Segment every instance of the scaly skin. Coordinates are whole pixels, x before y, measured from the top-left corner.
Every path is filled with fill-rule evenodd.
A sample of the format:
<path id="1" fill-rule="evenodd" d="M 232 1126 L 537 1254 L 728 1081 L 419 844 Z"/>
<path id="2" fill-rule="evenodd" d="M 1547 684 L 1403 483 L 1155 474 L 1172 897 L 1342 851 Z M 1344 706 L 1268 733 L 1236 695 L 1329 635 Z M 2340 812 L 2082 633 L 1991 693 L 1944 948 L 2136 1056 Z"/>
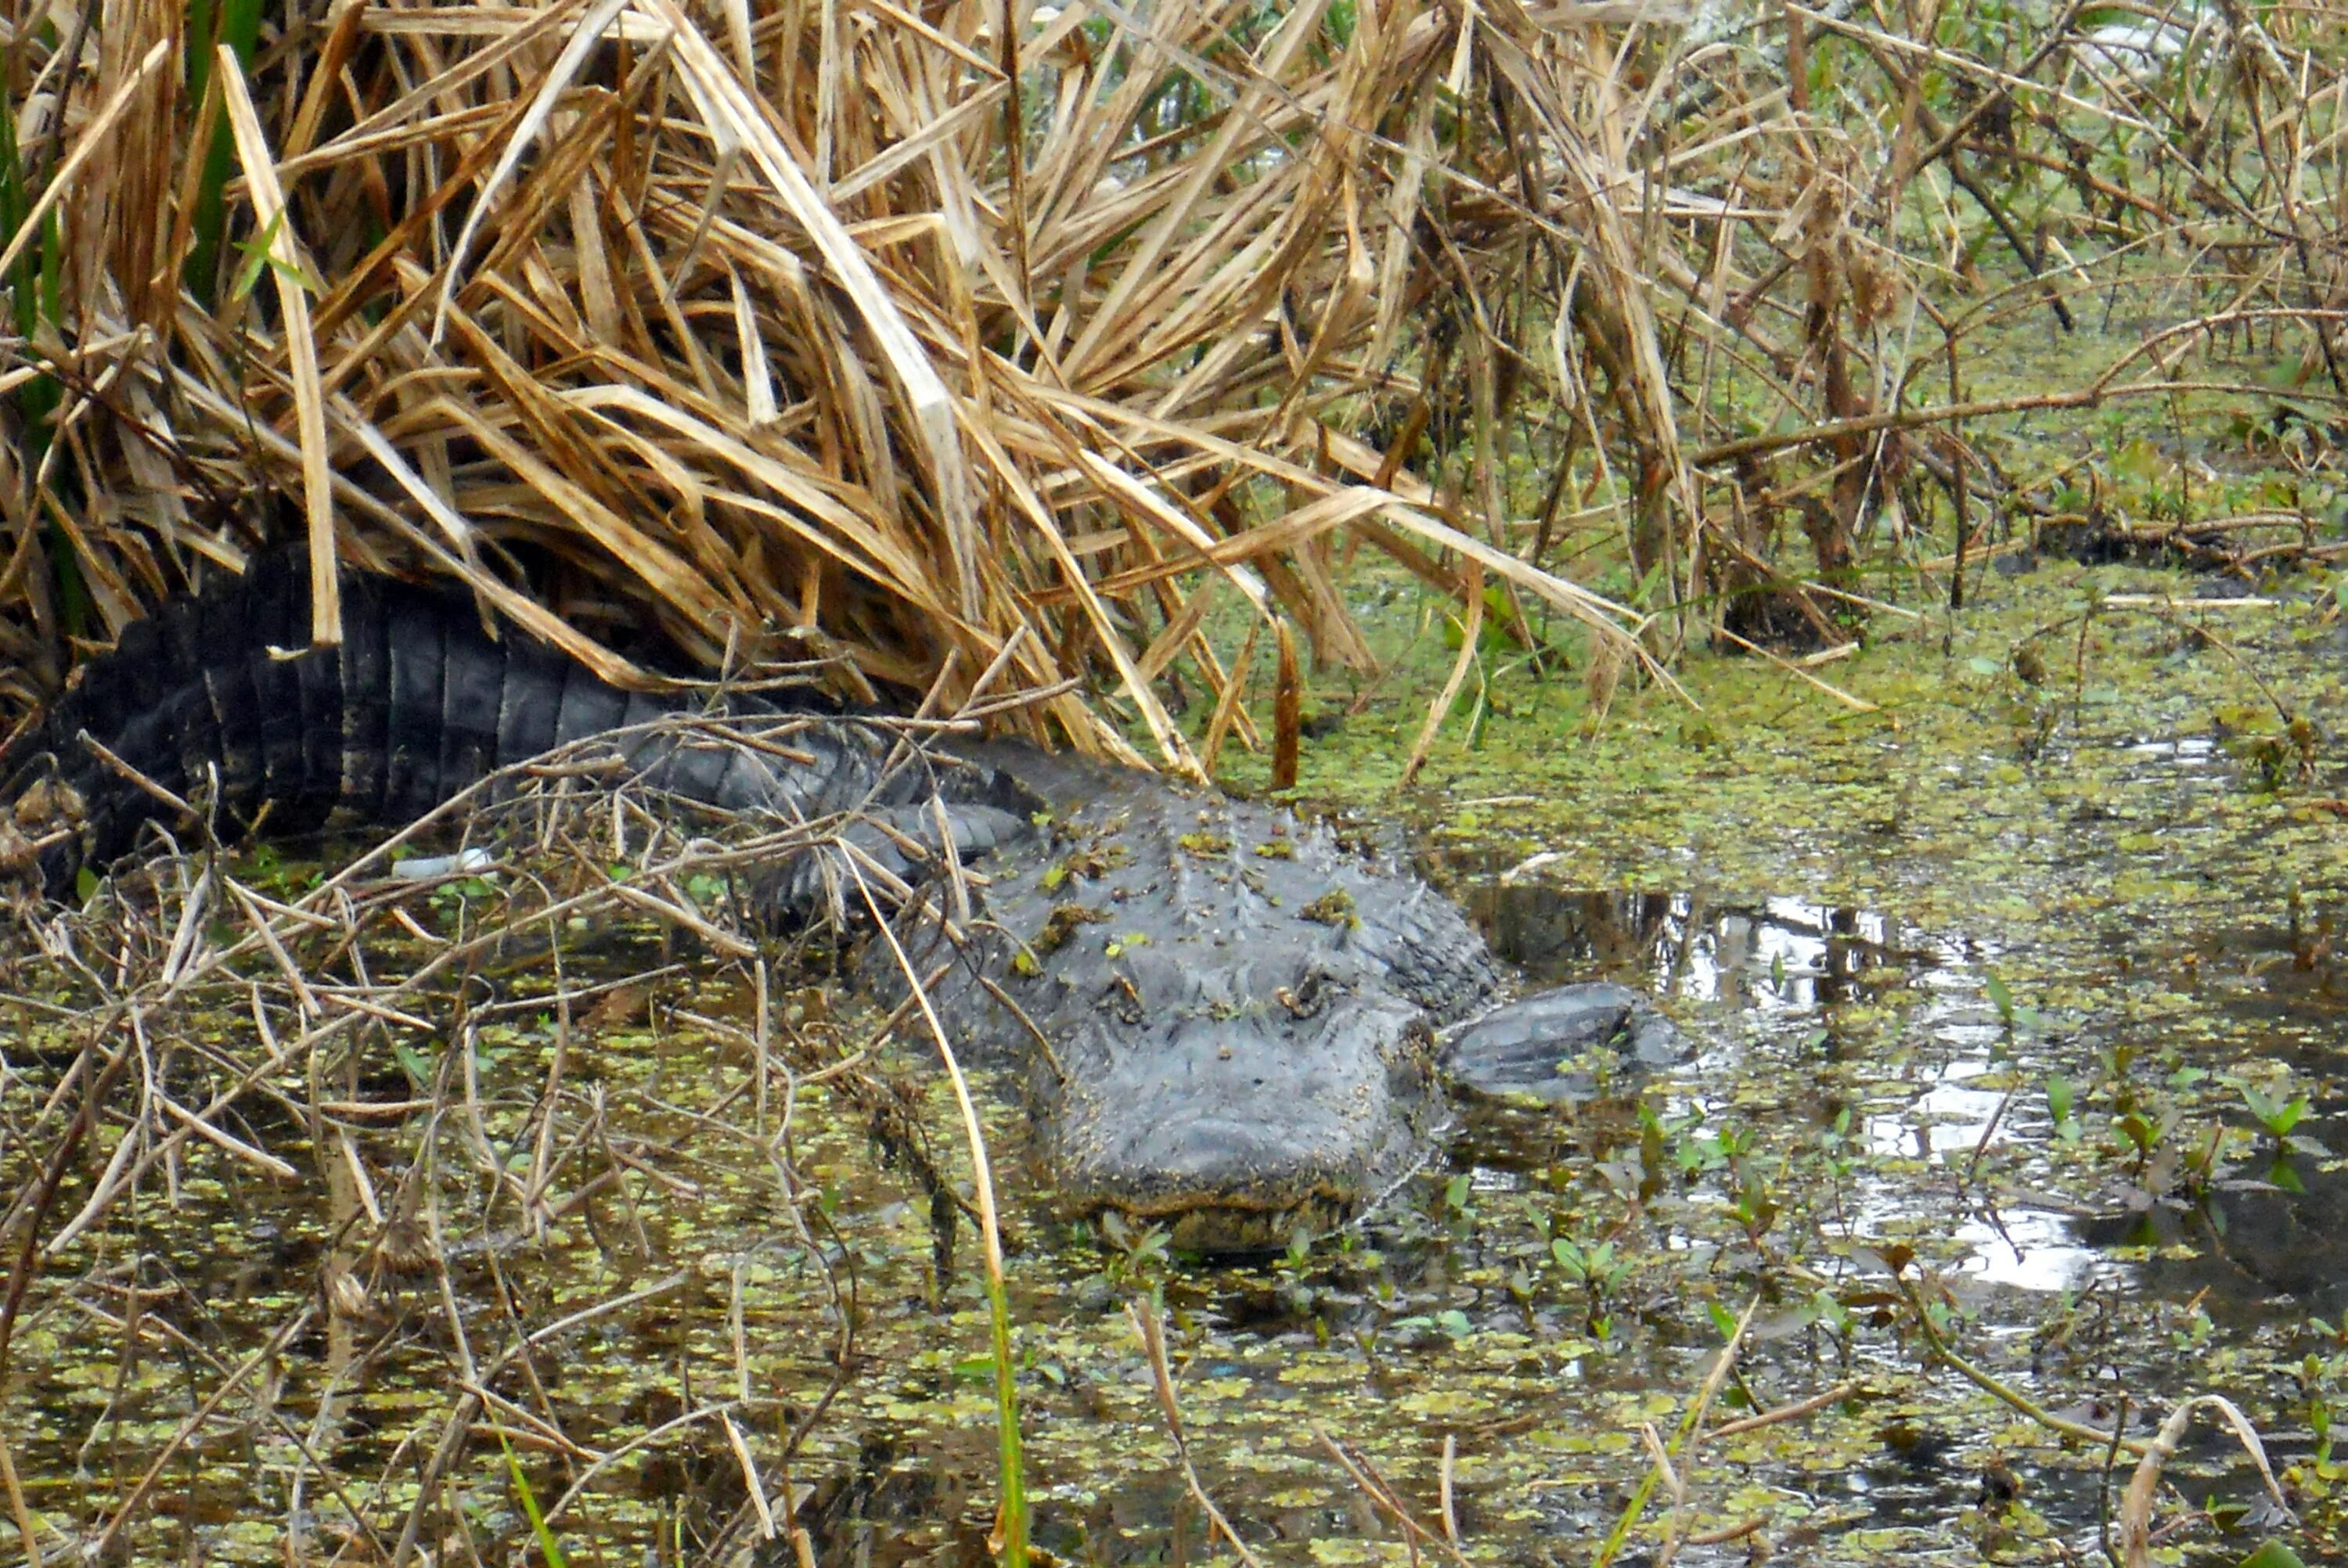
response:
<path id="1" fill-rule="evenodd" d="M 31 845 L 46 894 L 67 897 L 83 866 L 102 869 L 129 852 L 147 822 L 167 822 L 175 813 L 80 742 L 84 732 L 159 788 L 185 801 L 211 800 L 224 840 L 263 824 L 273 836 L 316 829 L 407 825 L 489 774 L 551 750 L 693 711 L 688 698 L 618 690 L 563 655 L 517 634 L 492 639 L 467 599 L 384 579 L 355 577 L 345 589 L 343 644 L 280 658 L 308 642 L 304 582 L 289 556 L 270 555 L 226 588 L 173 602 L 127 630 L 115 651 L 91 662 L 35 729 L 0 757 L 0 790 L 21 860 Z M 760 751 L 655 733 L 623 742 L 628 774 L 650 787 L 716 808 L 811 819 L 856 807 L 919 840 L 932 833 L 929 795 L 942 789 L 962 848 L 979 853 L 1000 834 L 1026 832 L 1027 800 L 1009 783 L 963 768 L 942 778 L 927 766 L 888 768 L 895 737 L 850 719 L 801 722 L 789 735 L 796 764 Z M 805 877 L 782 877 L 777 890 L 797 899 L 815 885 Z M 860 840 L 885 863 L 894 855 L 884 835 Z M 774 710 L 737 704 L 734 712 L 757 716 Z"/>
<path id="2" fill-rule="evenodd" d="M 1503 994 L 1498 968 L 1461 912 L 1391 858 L 1278 810 L 1010 743 L 952 744 L 889 767 L 894 737 L 851 718 L 801 719 L 788 743 L 805 761 L 655 733 L 616 741 L 632 774 L 654 789 L 722 809 L 808 818 L 854 809 L 918 843 L 934 843 L 940 805 L 982 896 L 957 949 L 938 921 L 909 922 L 922 971 L 948 968 L 937 997 L 963 1051 L 1026 1062 L 1043 1158 L 1069 1209 L 1167 1225 L 1177 1245 L 1209 1251 L 1272 1248 L 1357 1214 L 1425 1157 L 1443 1116 L 1435 1033 L 1492 1007 Z M 228 588 L 176 602 L 130 630 L 0 763 L 0 862 L 35 868 L 50 897 L 67 897 L 83 866 L 105 869 L 170 808 L 81 743 L 84 731 L 170 795 L 214 802 L 222 835 L 410 822 L 496 768 L 679 711 L 679 700 L 613 689 L 572 661 L 514 634 L 492 640 L 467 600 L 386 581 L 355 579 L 345 594 L 344 646 L 277 658 L 306 641 L 302 579 L 288 557 L 273 557 Z M 1481 1091 L 1557 1087 L 1548 1037 L 1582 1045 L 1630 1030 L 1643 1060 L 1668 1055 L 1667 1025 L 1612 990 L 1552 993 L 1492 1014 L 1463 1035 L 1476 1059 L 1451 1062 Z M 787 913 L 808 913 L 824 882 L 806 856 L 770 880 Z M 853 827 L 866 851 L 910 873 L 888 835 Z M 901 986 L 869 942 L 867 966 L 877 989 Z"/>
<path id="3" fill-rule="evenodd" d="M 1151 776 L 1000 743 L 962 753 L 1019 782 L 1047 804 L 1048 830 L 1001 845 L 982 863 L 987 926 L 974 934 L 975 966 L 1003 999 L 968 970 L 942 989 L 955 1036 L 1024 1049 L 1039 1138 L 1064 1204 L 1084 1213 L 1111 1210 L 1169 1227 L 1175 1245 L 1204 1251 L 1271 1249 L 1357 1213 L 1426 1158 L 1446 1108 L 1436 1077 L 1435 1031 L 1497 1000 L 1500 978 L 1485 945 L 1456 907 L 1376 851 L 1341 843 L 1329 828 L 1254 803 L 1180 788 Z"/>

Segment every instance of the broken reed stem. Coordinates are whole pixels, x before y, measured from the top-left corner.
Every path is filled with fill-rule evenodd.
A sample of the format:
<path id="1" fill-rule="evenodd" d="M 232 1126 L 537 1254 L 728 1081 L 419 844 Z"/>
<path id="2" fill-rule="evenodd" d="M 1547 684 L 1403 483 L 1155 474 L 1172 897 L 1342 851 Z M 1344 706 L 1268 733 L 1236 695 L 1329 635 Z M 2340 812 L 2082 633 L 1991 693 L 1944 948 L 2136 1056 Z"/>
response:
<path id="1" fill-rule="evenodd" d="M 1678 1505 L 1683 1484 L 1671 1461 L 1701 1440 L 1701 1425 L 1715 1394 L 1727 1376 L 1761 1299 L 1757 1295 L 1746 1307 L 1718 1356 L 1699 1394 L 1684 1415 L 1668 1446 L 1663 1444 L 1649 1430 L 1649 1440 L 1655 1453 L 1655 1461 L 1643 1474 L 1630 1501 L 1592 1557 L 1592 1568 L 1608 1568 L 1622 1549 L 1659 1482 L 1669 1481 Z M 1676 1512 L 1663 1547 L 1664 1561 L 1675 1554 L 1680 1540 Z"/>
<path id="2" fill-rule="evenodd" d="M 1446 1432 L 1439 1471 L 1439 1510 L 1447 1542 L 1455 1549 L 1461 1547 L 1462 1542 L 1455 1508 L 1454 1491 L 1454 1471 L 1457 1450 L 1456 1433 Z"/>
<path id="3" fill-rule="evenodd" d="M 2151 1441 L 2141 1446 L 2141 1457 L 2124 1497 L 2121 1516 L 2124 1568 L 2152 1568 L 2150 1516 L 2163 1464 L 2176 1452 L 2196 1413 L 2206 1407 L 2217 1410 L 2259 1472 L 2271 1500 L 2288 1516 L 2290 1508 L 2253 1425 L 2236 1405 L 2223 1396 L 2204 1394 L 2187 1399 L 2171 1413 Z"/>
<path id="4" fill-rule="evenodd" d="M 1855 1380 L 1846 1380 L 1818 1394 L 1792 1404 L 1776 1408 L 1713 1428 L 1707 1435 L 1710 1440 L 1738 1435 L 1800 1418 L 1852 1397 L 1862 1386 Z"/>
<path id="5" fill-rule="evenodd" d="M 1400 781 L 1406 789 L 1413 783 L 1430 754 L 1443 722 L 1456 702 L 1468 675 L 1479 661 L 1486 605 L 1481 564 L 1470 561 L 1463 574 L 1465 606 L 1464 620 L 1457 622 L 1461 641 L 1449 675 L 1436 701 L 1431 704 L 1404 766 Z"/>
<path id="6" fill-rule="evenodd" d="M 1193 1463 L 1176 1395 L 1169 1361 L 1166 1350 L 1160 1309 L 1154 1298 L 1146 1305 L 1129 1298 L 1126 1304 L 1127 1316 L 1144 1348 L 1152 1374 L 1157 1399 L 1189 1493 L 1208 1518 L 1213 1530 L 1228 1542 L 1246 1568 L 1262 1568 L 1262 1564 L 1204 1487 Z"/>
<path id="7" fill-rule="evenodd" d="M 1290 789 L 1297 785 L 1303 682 L 1299 668 L 1294 637 L 1285 616 L 1274 620 L 1277 654 L 1274 719 L 1274 744 L 1271 783 L 1274 789 Z"/>
<path id="8" fill-rule="evenodd" d="M 44 1560 L 40 1546 L 39 1532 L 31 1515 L 15 1464 L 4 1425 L 0 1423 L 0 1485 L 5 1485 L 11 1519 L 17 1530 L 25 1554 L 27 1568 L 43 1568 Z"/>
<path id="9" fill-rule="evenodd" d="M 1390 1516 L 1404 1533 L 1406 1548 L 1415 1562 L 1421 1542 L 1437 1549 L 1463 1568 L 1470 1568 L 1466 1558 L 1453 1542 L 1427 1529 L 1410 1514 L 1409 1511 L 1368 1460 L 1336 1442 L 1317 1422 L 1310 1427 L 1315 1438 L 1347 1473 L 1375 1509 Z"/>

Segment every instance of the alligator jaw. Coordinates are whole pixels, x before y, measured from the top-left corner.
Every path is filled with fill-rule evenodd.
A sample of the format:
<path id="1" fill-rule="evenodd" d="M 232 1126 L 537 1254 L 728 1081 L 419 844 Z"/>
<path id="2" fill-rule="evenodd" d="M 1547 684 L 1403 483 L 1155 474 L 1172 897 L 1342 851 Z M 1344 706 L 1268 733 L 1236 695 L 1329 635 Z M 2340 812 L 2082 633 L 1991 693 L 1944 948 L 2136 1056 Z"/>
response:
<path id="1" fill-rule="evenodd" d="M 1314 1237 L 1335 1231 L 1357 1215 L 1363 1204 L 1358 1194 L 1310 1194 L 1298 1200 L 1257 1209 L 1224 1200 L 1231 1195 L 1220 1194 L 1212 1204 L 1197 1198 L 1172 1200 L 1172 1206 L 1160 1212 L 1115 1204 L 1088 1211 L 1085 1216 L 1098 1221 L 1115 1213 L 1135 1230 L 1153 1226 L 1164 1229 L 1170 1247 L 1204 1255 L 1247 1255 L 1286 1251 L 1300 1237 Z"/>

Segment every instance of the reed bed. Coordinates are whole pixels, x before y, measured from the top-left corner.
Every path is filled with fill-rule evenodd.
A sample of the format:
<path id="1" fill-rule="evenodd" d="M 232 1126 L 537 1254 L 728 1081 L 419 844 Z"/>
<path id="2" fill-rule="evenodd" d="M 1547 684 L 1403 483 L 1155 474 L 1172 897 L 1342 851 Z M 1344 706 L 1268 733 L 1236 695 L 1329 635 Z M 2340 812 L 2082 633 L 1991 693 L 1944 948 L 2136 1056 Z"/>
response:
<path id="1" fill-rule="evenodd" d="M 335 636 L 335 561 L 461 575 L 493 610 L 619 678 L 639 678 L 618 629 L 650 620 L 703 666 L 837 651 L 847 680 L 961 697 L 983 671 L 1032 691 L 1082 674 L 1127 703 L 1165 766 L 1202 766 L 1158 695 L 1157 677 L 1184 659 L 1219 705 L 1257 629 L 1295 627 L 1326 658 L 1368 662 L 1332 568 L 1340 538 L 1365 541 L 1449 592 L 1472 571 L 1618 641 L 1641 618 L 1520 558 L 1488 473 L 1481 497 L 1431 490 L 1398 452 L 1354 434 L 1368 399 L 1410 402 L 1417 314 L 1472 261 L 1441 208 L 1466 200 L 1540 230 L 1597 231 L 1618 313 L 1642 310 L 1627 239 L 1594 186 L 1545 219 L 1442 141 L 1436 87 L 1464 85 L 1474 40 L 1438 13 L 1394 5 L 1045 7 L 759 5 L 573 0 L 540 8 L 296 5 L 261 27 L 137 4 L 54 34 L 22 8 L 13 19 L 17 186 L 2 269 L 20 277 L 12 553 L 0 595 L 16 702 L 55 683 L 78 640 L 99 641 L 206 564 L 232 568 L 262 534 L 307 533 L 319 638 Z M 1123 747 L 1072 690 L 1027 721 L 1087 748 Z M 1605 45 L 1597 33 L 1564 53 L 1520 17 L 1538 84 Z M 1258 724 L 1234 691 L 1227 727 L 1253 744 Z"/>
<path id="2" fill-rule="evenodd" d="M 2234 397 L 2288 463 L 2328 471 L 2341 381 L 2340 19 L 2326 7 L 1754 8 L 1637 3 L 1001 5 L 571 0 L 539 6 L 133 3 L 52 12 L 10 4 L 0 210 L 12 303 L 0 633 L 5 701 L 26 709 L 147 603 L 287 532 L 309 538 L 320 638 L 335 636 L 336 563 L 463 577 L 491 611 L 623 679 L 641 679 L 645 629 L 705 669 L 828 653 L 850 692 L 1062 688 L 1016 722 L 1060 739 L 1196 774 L 1293 712 L 1298 658 L 1367 672 L 1378 661 L 1343 587 L 1365 547 L 1516 641 L 1586 648 L 1596 686 L 1715 630 L 1745 642 L 1838 639 L 1871 559 L 1952 576 L 2014 530 L 2113 509 L 2060 464 L 2028 470 L 1981 433 L 2013 417 Z M 1999 374 L 2018 322 L 2067 333 L 2117 311 L 2133 347 L 2019 390 Z M 2290 502 L 2244 551 L 2305 548 L 2321 507 Z M 1214 721 L 1185 727 L 1169 709 L 1169 673 L 1195 679 Z"/>

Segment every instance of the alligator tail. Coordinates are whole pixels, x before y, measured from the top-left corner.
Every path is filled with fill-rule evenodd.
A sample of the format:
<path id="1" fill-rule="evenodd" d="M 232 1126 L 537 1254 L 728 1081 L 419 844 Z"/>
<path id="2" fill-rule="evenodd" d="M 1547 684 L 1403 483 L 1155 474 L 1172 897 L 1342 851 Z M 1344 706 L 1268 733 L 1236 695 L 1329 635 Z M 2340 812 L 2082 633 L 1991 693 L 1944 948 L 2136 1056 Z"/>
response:
<path id="1" fill-rule="evenodd" d="M 102 870 L 132 850 L 145 824 L 172 820 L 177 801 L 211 800 L 223 839 L 264 827 L 273 835 L 411 822 L 492 772 L 563 745 L 655 721 L 685 707 L 684 697 L 620 690 L 570 658 L 517 633 L 492 638 L 465 597 L 366 576 L 346 579 L 342 645 L 310 649 L 305 578 L 297 557 L 273 552 L 226 587 L 175 601 L 126 630 L 113 651 L 93 661 L 35 729 L 0 756 L 0 853 L 34 862 L 50 897 L 68 897 L 83 866 Z M 667 733 L 629 744 L 629 771 L 653 787 L 721 809 L 813 816 L 863 804 L 920 838 L 929 796 L 942 794 L 958 845 L 966 851 L 989 845 L 1008 825 L 997 779 L 959 779 L 942 791 L 921 774 L 889 779 L 886 744 L 868 724 L 827 719 L 790 736 L 791 761 L 747 747 L 692 745 Z"/>

